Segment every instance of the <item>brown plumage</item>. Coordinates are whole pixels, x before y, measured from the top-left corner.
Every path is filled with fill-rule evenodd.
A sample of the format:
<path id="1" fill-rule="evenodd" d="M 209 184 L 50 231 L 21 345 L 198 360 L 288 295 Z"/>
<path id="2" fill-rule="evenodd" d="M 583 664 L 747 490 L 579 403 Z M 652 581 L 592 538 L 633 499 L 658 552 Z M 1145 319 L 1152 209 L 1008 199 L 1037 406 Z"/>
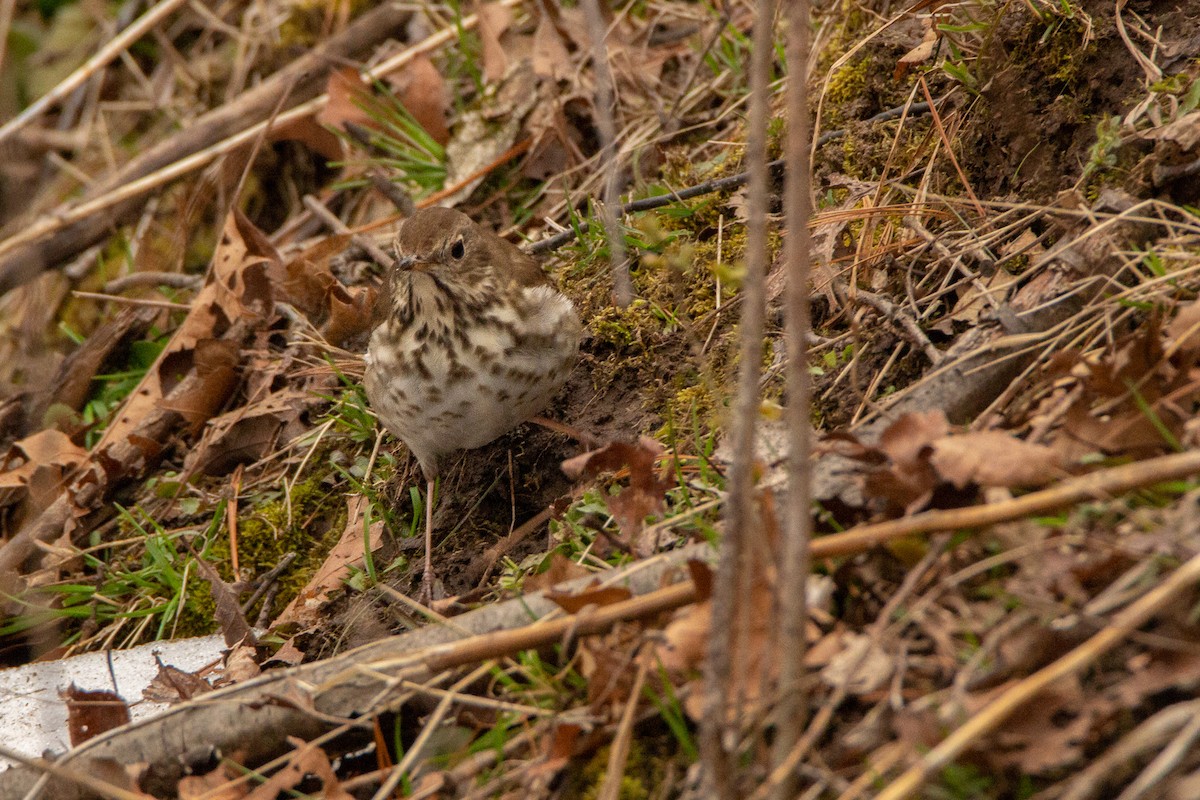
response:
<path id="1" fill-rule="evenodd" d="M 432 588 L 431 537 L 432 485 L 450 455 L 459 450 L 481 447 L 541 411 L 565 381 L 577 357 L 581 325 L 569 300 L 554 288 L 535 260 L 456 210 L 429 207 L 402 223 L 395 244 L 397 262 L 390 272 L 366 356 L 365 388 L 371 405 L 386 428 L 407 445 L 420 464 L 427 481 L 426 562 L 423 591 L 427 595 Z"/>

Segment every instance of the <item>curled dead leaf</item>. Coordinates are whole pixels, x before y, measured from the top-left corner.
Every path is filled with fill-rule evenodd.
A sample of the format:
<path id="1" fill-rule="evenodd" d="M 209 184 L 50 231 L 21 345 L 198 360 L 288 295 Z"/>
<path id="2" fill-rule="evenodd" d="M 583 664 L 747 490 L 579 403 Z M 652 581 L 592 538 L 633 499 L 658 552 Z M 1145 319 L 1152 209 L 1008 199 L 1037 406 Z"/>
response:
<path id="1" fill-rule="evenodd" d="M 585 475 L 591 477 L 606 471 L 617 471 L 625 467 L 629 468 L 630 484 L 615 496 L 607 495 L 605 501 L 626 536 L 633 538 L 642 532 L 645 517 L 661 511 L 665 493 L 674 484 L 660 478 L 655 464 L 665 451 L 662 445 L 648 437 L 641 437 L 637 443 L 615 442 L 564 461 L 561 466 L 565 474 L 576 480 Z M 639 549 L 643 543 L 633 540 L 634 549 Z"/>

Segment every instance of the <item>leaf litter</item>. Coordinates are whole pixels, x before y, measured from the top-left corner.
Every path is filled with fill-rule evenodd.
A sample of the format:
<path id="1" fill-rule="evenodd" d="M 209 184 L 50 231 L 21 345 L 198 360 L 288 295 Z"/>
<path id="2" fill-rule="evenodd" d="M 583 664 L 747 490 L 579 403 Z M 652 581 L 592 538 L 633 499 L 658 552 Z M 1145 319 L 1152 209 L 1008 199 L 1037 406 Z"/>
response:
<path id="1" fill-rule="evenodd" d="M 1196 448 L 1197 228 L 1193 210 L 1195 75 L 1177 66 L 1193 46 L 1180 10 L 1156 12 L 1161 46 L 1149 57 L 1112 32 L 1114 9 L 1081 6 L 1074 17 L 1013 12 L 1049 42 L 1045 51 L 1025 51 L 1031 32 L 967 3 L 876 37 L 833 11 L 821 13 L 835 58 L 861 41 L 860 57 L 829 74 L 825 125 L 846 128 L 818 149 L 814 168 L 829 193 L 816 218 L 816 415 L 826 436 L 817 460 L 851 457 L 824 528 L 994 503 L 1120 462 Z M 210 271 L 198 292 L 150 291 L 167 343 L 111 419 L 84 423 L 78 386 L 55 388 L 66 412 L 57 417 L 8 395 L 0 418 L 3 560 L 31 576 L 41 553 L 104 550 L 114 566 L 137 555 L 111 504 L 132 503 L 199 551 L 226 523 L 216 504 L 233 502 L 239 529 L 290 547 L 299 531 L 328 544 L 304 575 L 289 576 L 266 616 L 287 627 L 287 663 L 317 656 L 366 617 L 403 628 L 414 611 L 354 577 L 379 568 L 404 593 L 411 571 L 397 541 L 420 514 L 405 490 L 412 468 L 377 440 L 354 381 L 380 284 L 353 240 L 393 214 L 389 201 L 363 184 L 371 162 L 339 129 L 352 122 L 380 135 L 389 130 L 381 91 L 350 69 L 329 73 L 327 105 L 272 135 L 250 164 L 252 203 L 229 213 L 228 197 L 208 208 L 209 255 L 178 254 L 155 267 Z M 1179 481 L 1065 510 L 1057 518 L 1011 521 L 959 541 L 910 539 L 819 564 L 833 588 L 809 619 L 810 662 L 837 716 L 816 716 L 811 731 L 823 763 L 859 777 L 896 742 L 914 754 L 1089 638 L 1195 548 L 1193 484 Z M 644 257 L 631 270 L 640 305 L 608 313 L 604 272 L 586 269 L 595 240 L 551 263 L 591 323 L 584 363 L 556 410 L 609 443 L 581 456 L 546 432 L 517 433 L 444 480 L 438 528 L 467 527 L 444 541 L 440 554 L 458 564 L 563 496 L 546 540 L 526 539 L 491 594 L 520 587 L 524 571 L 553 566 L 547 582 L 609 570 L 609 552 L 642 558 L 720 528 L 706 511 L 721 501 L 723 404 L 727 399 L 736 272 L 723 287 L 667 286 Z M 590 46 L 578 7 L 483 3 L 476 36 L 463 21 L 416 14 L 411 27 L 457 35 L 459 48 L 428 46 L 383 82 L 419 127 L 449 153 L 435 187 L 411 150 L 389 167 L 419 202 L 455 203 L 502 229 L 542 218 L 587 225 L 586 195 L 599 194 Z M 451 793 L 477 779 L 489 793 L 549 793 L 555 780 L 584 789 L 633 694 L 648 639 L 658 643 L 638 727 L 645 749 L 669 753 L 637 779 L 671 785 L 667 773 L 688 764 L 689 728 L 672 704 L 697 720 L 710 621 L 703 593 L 691 607 L 563 642 L 559 650 L 494 653 L 489 680 L 452 700 L 411 686 L 395 721 L 382 712 L 367 721 L 410 745 L 463 731 L 507 760 L 477 767 L 460 743 L 445 761 L 409 759 L 402 780 Z M 1185 789 L 1197 766 L 1186 755 L 1164 765 L 1155 749 L 1191 734 L 1171 716 L 1198 683 L 1189 606 L 1183 598 L 1080 675 L 1057 681 L 1009 723 L 968 750 L 957 766 L 988 781 L 980 796 L 1010 796 L 1019 774 L 1049 796 L 1086 797 L 1134 780 L 1116 754 L 1135 759 L 1143 777 Z M 748 18 L 742 5 L 726 20 L 664 1 L 649 15 L 607 7 L 627 170 L 664 192 L 736 167 L 738 82 Z M 178 99 L 177 115 L 270 70 L 267 49 L 188 9 L 179 24 L 203 36 L 159 39 L 212 71 L 205 91 L 149 56 L 141 67 Z M 271 796 L 303 786 L 341 797 L 352 780 L 375 787 L 403 754 L 376 747 L 377 775 L 347 767 L 335 745 L 296 742 L 265 783 L 236 789 L 226 767 L 208 774 L 230 797 Z M 739 201 L 688 203 L 662 219 L 698 259 L 736 259 Z M 770 681 L 772 563 L 764 561 L 750 608 L 741 609 L 743 698 L 753 709 Z M 241 631 L 244 577 L 208 555 L 191 562 L 189 582 L 209 564 L 207 624 Z M 854 124 L 902 100 L 912 80 L 927 80 L 956 152 L 953 165 L 925 116 L 870 127 Z M 30 205 L 50 210 L 79 173 L 111 174 L 113 153 L 81 147 Z M 198 201 L 205 177 L 191 176 L 142 209 L 136 245 L 147 252 L 188 189 Z M 95 97 L 112 135 L 166 136 L 164 121 Z M 611 587 L 555 595 L 580 626 L 601 609 L 638 599 Z M 96 336 L 121 304 L 79 299 L 52 311 Z M 36 583 L 101 581 L 101 572 L 75 557 L 56 561 Z M 121 322 L 80 370 L 89 380 L 125 355 Z M 231 681 L 252 680 L 265 653 L 242 647 L 229 655 Z M 138 97 L 141 76 L 115 62 L 104 76 L 118 96 Z M 241 540 L 236 554 L 260 573 L 281 562 L 282 548 L 258 561 L 258 541 Z M 69 622 L 46 628 L 89 648 L 112 640 Z M 771 329 L 765 390 L 778 401 L 778 330 Z M 13 359 L 0 379 L 33 392 L 27 360 Z M 324 231 L 302 195 L 330 208 L 348 230 Z M 1176 76 L 1172 85 L 1139 84 L 1148 57 Z M 1094 118 L 1125 114 L 1121 136 L 1105 142 Z M 346 22 L 333 16 L 288 35 L 316 38 Z M 286 221 L 268 234 L 251 220 L 257 207 Z M 1085 70 L 1057 70 L 1044 54 L 1057 48 Z M 44 332 L 12 328 L 11 338 L 46 348 Z M 238 45 L 239 62 L 221 68 L 219 41 Z M 96 253 L 81 272 L 126 268 Z M 778 452 L 763 465 L 762 485 L 776 485 Z M 954 365 L 991 356 L 1006 372 Z M 228 476 L 240 466 L 247 482 L 230 500 Z M 1020 59 L 989 50 L 988 28 Z M 621 548 L 594 544 L 611 523 Z M 1012 96 L 1012 110 L 967 101 Z M 758 518 L 771 531 L 775 513 L 764 497 Z M 3 301 L 28 304 L 33 284 Z M 1075 113 L 1056 99 L 1069 95 L 1088 111 Z M 1136 103 L 1113 87 L 1143 86 Z M 444 722 L 422 730 L 409 715 Z M 202 791 L 189 776 L 178 796 Z"/>

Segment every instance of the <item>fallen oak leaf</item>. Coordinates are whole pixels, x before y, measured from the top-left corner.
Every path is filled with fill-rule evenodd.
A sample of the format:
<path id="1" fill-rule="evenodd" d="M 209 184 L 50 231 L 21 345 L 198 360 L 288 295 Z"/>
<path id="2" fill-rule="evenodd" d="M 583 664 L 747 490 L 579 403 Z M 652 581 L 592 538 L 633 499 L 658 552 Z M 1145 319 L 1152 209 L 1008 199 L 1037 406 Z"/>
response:
<path id="1" fill-rule="evenodd" d="M 898 81 L 902 79 L 911 67 L 923 63 L 932 57 L 940 41 L 941 33 L 932 23 L 934 18 L 932 17 L 923 22 L 925 29 L 922 39 L 918 44 L 898 59 L 892 79 Z"/>
<path id="2" fill-rule="evenodd" d="M 328 755 L 316 744 L 306 742 L 296 737 L 288 737 L 289 741 L 296 749 L 289 757 L 286 766 L 267 780 L 246 796 L 247 800 L 273 800 L 280 794 L 296 788 L 309 776 L 316 778 L 321 784 L 321 796 L 327 800 L 354 800 L 353 796 L 344 790 L 334 774 Z"/>
<path id="3" fill-rule="evenodd" d="M 330 290 L 327 296 L 328 306 L 328 320 L 322 331 L 326 340 L 335 345 L 339 345 L 370 330 L 374 324 L 374 311 L 378 297 L 378 290 L 369 286 L 350 289 L 337 282 Z"/>
<path id="4" fill-rule="evenodd" d="M 328 103 L 312 119 L 323 131 L 336 140 L 336 136 L 329 134 L 325 126 L 341 131 L 347 123 L 376 130 L 380 127 L 364 107 L 372 103 L 373 97 L 370 90 L 363 82 L 357 69 L 347 66 L 330 73 L 327 84 Z M 339 141 L 334 160 L 345 157 Z M 317 150 L 325 155 L 325 151 Z"/>
<path id="5" fill-rule="evenodd" d="M 190 424 L 197 428 L 209 420 L 229 398 L 232 391 L 238 380 L 237 367 L 240 361 L 241 349 L 239 342 L 228 339 L 205 339 L 198 342 L 193 350 L 177 352 L 176 356 L 188 356 L 191 360 L 191 369 L 185 370 L 185 374 L 193 370 L 197 380 L 186 386 L 181 384 L 177 391 L 172 391 L 158 403 L 161 408 L 177 412 Z M 178 368 L 169 358 L 160 364 L 161 369 Z"/>
<path id="6" fill-rule="evenodd" d="M 206 680 L 195 673 L 182 670 L 172 665 L 165 664 L 156 656 L 158 671 L 141 693 L 144 700 L 154 703 L 173 704 L 188 700 L 212 690 L 213 686 Z"/>
<path id="7" fill-rule="evenodd" d="M 575 480 L 584 476 L 593 477 L 603 471 L 616 471 L 628 466 L 631 484 L 615 496 L 605 495 L 605 502 L 617 521 L 622 531 L 640 554 L 645 543 L 637 541 L 647 516 L 661 512 L 666 492 L 674 484 L 657 477 L 656 463 L 665 451 L 663 445 L 648 437 L 640 437 L 638 443 L 614 442 L 562 462 L 561 467 L 566 475 Z"/>
<path id="8" fill-rule="evenodd" d="M 281 439 L 286 440 L 302 431 L 301 419 L 306 411 L 327 401 L 316 394 L 288 387 L 255 402 L 236 408 L 220 416 L 210 419 L 198 443 L 184 459 L 185 473 L 224 474 L 240 463 L 253 463 L 268 453 Z"/>
<path id="9" fill-rule="evenodd" d="M 554 592 L 546 592 L 545 597 L 570 614 L 575 614 L 590 606 L 600 607 L 628 600 L 632 596 L 629 590 L 621 587 L 603 587 L 598 586 L 577 592 L 568 593 Z"/>
<path id="10" fill-rule="evenodd" d="M 556 550 L 551 554 L 549 566 L 539 573 L 530 575 L 523 581 L 523 590 L 527 593 L 551 589 L 552 587 L 570 580 L 587 577 L 593 573 Z"/>
<path id="11" fill-rule="evenodd" d="M 7 505 L 20 499 L 22 495 L 27 496 L 36 508 L 47 506 L 62 488 L 63 477 L 88 458 L 87 451 L 73 443 L 67 435 L 56 429 L 46 429 L 12 444 L 5 455 L 0 458 L 0 505 Z"/>
<path id="12" fill-rule="evenodd" d="M 1002 431 L 982 431 L 941 437 L 933 443 L 929 461 L 942 479 L 961 489 L 971 484 L 987 487 L 1005 487 L 1009 488 L 1041 486 L 1066 476 L 1060 453 L 1049 447 L 1024 441 Z"/>
<path id="13" fill-rule="evenodd" d="M 237 778 L 243 774 L 235 768 L 236 759 L 224 759 L 216 768 L 202 775 L 186 775 L 179 780 L 176 789 L 179 800 L 243 800 L 250 790 L 246 782 Z"/>
<path id="14" fill-rule="evenodd" d="M 556 81 L 569 79 L 574 71 L 566 45 L 555 24 L 547 4 L 543 3 L 539 5 L 540 11 L 539 21 L 533 35 L 532 58 L 532 66 L 536 75 Z"/>
<path id="15" fill-rule="evenodd" d="M 334 284 L 340 285 L 329 268 L 332 259 L 346 250 L 352 239 L 352 234 L 330 235 L 303 250 L 286 262 L 271 276 L 280 298 L 285 300 L 319 324 L 326 304 L 326 299 Z"/>

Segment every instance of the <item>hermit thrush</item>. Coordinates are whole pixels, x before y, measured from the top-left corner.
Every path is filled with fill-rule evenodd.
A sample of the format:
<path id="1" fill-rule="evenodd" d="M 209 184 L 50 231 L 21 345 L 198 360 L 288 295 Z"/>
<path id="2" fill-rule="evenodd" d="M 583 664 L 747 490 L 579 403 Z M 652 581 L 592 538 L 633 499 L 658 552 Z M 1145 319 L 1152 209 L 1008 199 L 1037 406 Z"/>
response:
<path id="1" fill-rule="evenodd" d="M 563 384 L 576 359 L 582 326 L 570 301 L 554 288 L 536 261 L 512 244 L 480 226 L 456 210 L 434 207 L 420 211 L 402 223 L 395 242 L 396 262 L 390 269 L 366 356 L 365 390 L 378 418 L 416 457 L 427 481 L 425 547 L 426 551 L 422 593 L 427 597 L 432 593 L 432 498 L 434 482 L 449 456 L 458 450 L 481 447 L 541 411 Z"/>

